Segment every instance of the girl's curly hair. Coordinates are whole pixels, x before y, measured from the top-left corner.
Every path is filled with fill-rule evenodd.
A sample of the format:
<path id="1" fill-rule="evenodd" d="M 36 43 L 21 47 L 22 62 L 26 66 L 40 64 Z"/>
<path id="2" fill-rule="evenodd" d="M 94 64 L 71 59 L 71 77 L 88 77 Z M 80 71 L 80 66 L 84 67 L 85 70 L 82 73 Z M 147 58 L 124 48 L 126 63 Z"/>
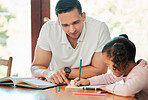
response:
<path id="1" fill-rule="evenodd" d="M 106 52 L 108 57 L 111 58 L 113 63 L 114 63 L 113 68 L 113 70 L 117 70 L 120 71 L 122 70 L 120 69 L 125 70 L 128 65 L 128 62 L 136 60 L 135 59 L 136 52 L 136 48 L 134 44 L 135 43 L 133 43 L 129 40 L 127 35 L 125 34 L 121 34 L 123 35 L 119 35 L 119 37 L 117 37 L 108 42 L 104 47 L 102 51 L 102 53 Z"/>

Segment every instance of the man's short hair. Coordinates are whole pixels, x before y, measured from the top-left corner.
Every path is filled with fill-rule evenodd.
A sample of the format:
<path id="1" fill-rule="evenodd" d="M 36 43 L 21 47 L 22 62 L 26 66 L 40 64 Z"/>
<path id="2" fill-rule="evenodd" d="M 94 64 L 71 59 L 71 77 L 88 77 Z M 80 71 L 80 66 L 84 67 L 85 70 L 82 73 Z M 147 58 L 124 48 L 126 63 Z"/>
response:
<path id="1" fill-rule="evenodd" d="M 82 14 L 82 8 L 80 3 L 79 0 L 59 0 L 56 5 L 55 10 L 57 17 L 58 15 L 59 14 L 69 12 L 71 11 L 75 8 L 78 10 L 79 14 Z"/>

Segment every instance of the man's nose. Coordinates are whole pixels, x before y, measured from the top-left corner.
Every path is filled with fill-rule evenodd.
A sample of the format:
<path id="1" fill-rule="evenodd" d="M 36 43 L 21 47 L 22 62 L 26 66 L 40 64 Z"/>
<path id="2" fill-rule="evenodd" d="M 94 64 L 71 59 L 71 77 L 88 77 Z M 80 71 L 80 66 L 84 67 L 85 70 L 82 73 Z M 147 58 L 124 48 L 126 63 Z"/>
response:
<path id="1" fill-rule="evenodd" d="M 75 27 L 72 25 L 70 25 L 69 29 L 70 33 L 74 33 L 75 31 Z"/>

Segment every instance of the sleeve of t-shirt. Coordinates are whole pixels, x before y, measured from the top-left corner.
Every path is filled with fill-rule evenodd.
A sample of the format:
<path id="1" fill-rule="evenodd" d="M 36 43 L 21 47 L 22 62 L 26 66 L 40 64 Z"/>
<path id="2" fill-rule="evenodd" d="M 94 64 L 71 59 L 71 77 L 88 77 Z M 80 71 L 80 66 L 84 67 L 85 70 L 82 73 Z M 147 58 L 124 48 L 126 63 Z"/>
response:
<path id="1" fill-rule="evenodd" d="M 95 76 L 91 78 L 89 78 L 90 82 L 90 85 L 96 85 L 107 84 L 111 84 L 119 81 L 122 80 L 122 77 L 117 77 L 114 75 L 113 75 L 112 71 L 111 73 L 108 74 L 108 73 L 97 76 Z"/>
<path id="2" fill-rule="evenodd" d="M 41 29 L 40 32 L 37 42 L 37 46 L 38 46 L 44 50 L 48 51 L 52 51 L 51 50 L 49 42 L 49 36 L 47 35 L 51 34 L 49 32 L 50 28 L 49 30 L 50 26 L 49 27 L 48 22 L 44 24 Z"/>
<path id="3" fill-rule="evenodd" d="M 138 70 L 136 73 L 136 71 L 131 75 L 129 75 L 131 76 L 126 78 L 126 82 L 122 84 L 113 84 L 106 87 L 106 90 L 111 93 L 122 96 L 133 96 L 142 90 L 146 84 L 145 85 L 147 78 L 146 80 L 147 76 L 146 71 L 142 70 L 144 71 L 140 71 L 143 73 L 139 73 Z"/>
<path id="4" fill-rule="evenodd" d="M 106 24 L 104 22 L 100 24 L 102 25 L 101 26 L 99 32 L 98 30 L 99 34 L 99 35 L 97 47 L 95 52 L 101 52 L 106 43 L 111 40 L 110 33 L 108 28 Z"/>

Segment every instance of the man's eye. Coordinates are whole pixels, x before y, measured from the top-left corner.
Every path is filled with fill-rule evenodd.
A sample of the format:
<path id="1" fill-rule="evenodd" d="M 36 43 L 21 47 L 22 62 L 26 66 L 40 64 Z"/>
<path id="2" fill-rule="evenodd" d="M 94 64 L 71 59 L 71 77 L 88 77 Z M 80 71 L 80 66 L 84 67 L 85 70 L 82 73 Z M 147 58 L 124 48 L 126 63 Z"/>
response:
<path id="1" fill-rule="evenodd" d="M 69 25 L 62 25 L 63 27 L 67 27 Z"/>
<path id="2" fill-rule="evenodd" d="M 77 21 L 72 24 L 77 24 L 81 21 Z"/>
<path id="3" fill-rule="evenodd" d="M 78 24 L 80 22 L 75 22 L 72 24 Z"/>

